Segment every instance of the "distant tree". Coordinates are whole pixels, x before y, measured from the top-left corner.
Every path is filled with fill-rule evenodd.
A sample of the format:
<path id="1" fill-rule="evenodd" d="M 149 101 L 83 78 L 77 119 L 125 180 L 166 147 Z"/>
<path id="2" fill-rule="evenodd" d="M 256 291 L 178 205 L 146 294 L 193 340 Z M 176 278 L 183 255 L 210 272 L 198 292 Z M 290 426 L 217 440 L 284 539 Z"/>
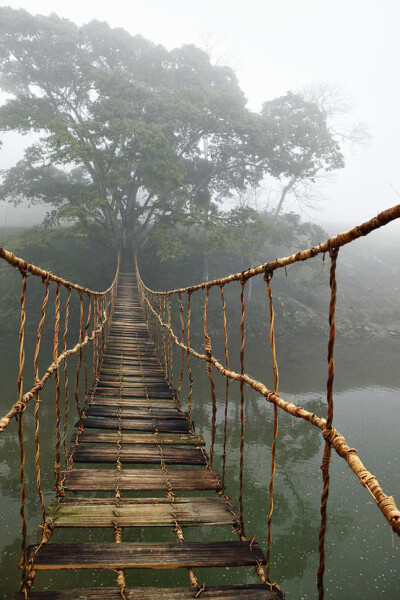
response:
<path id="1" fill-rule="evenodd" d="M 304 99 L 301 95 L 288 92 L 286 95 L 264 103 L 261 112 L 264 131 L 272 136 L 269 143 L 271 153 L 268 165 L 268 173 L 279 180 L 282 185 L 279 199 L 275 209 L 275 217 L 281 213 L 287 196 L 290 192 L 297 193 L 300 186 L 304 190 L 310 183 L 314 183 L 321 175 L 344 167 L 344 158 L 337 140 L 336 141 L 328 124 L 326 116 L 315 102 Z"/>

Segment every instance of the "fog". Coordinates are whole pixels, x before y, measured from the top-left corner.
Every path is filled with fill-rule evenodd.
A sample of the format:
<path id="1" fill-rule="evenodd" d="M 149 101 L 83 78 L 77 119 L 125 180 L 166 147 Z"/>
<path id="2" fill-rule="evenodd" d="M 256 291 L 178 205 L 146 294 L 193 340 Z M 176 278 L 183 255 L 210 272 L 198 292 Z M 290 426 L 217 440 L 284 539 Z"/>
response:
<path id="1" fill-rule="evenodd" d="M 261 103 L 319 80 L 340 86 L 352 100 L 353 109 L 347 116 L 350 122 L 365 122 L 371 136 L 369 144 L 360 148 L 345 146 L 346 168 L 336 173 L 316 191 L 314 203 L 318 210 L 309 209 L 307 217 L 324 225 L 335 222 L 341 229 L 363 221 L 398 201 L 394 189 L 400 190 L 400 175 L 398 167 L 398 140 L 400 136 L 398 113 L 399 82 L 397 76 L 399 3 L 389 0 L 383 4 L 374 0 L 333 1 L 297 0 L 250 0 L 245 3 L 227 0 L 195 2 L 153 0 L 132 2 L 117 0 L 112 3 L 88 1 L 84 3 L 73 0 L 55 5 L 47 0 L 9 1 L 7 5 L 34 13 L 49 14 L 53 11 L 79 24 L 95 19 L 106 20 L 112 27 L 123 27 L 133 34 L 139 34 L 170 49 L 186 43 L 193 43 L 210 51 L 214 61 L 231 66 L 235 69 L 251 110 L 259 110 Z M 30 223 L 41 218 L 43 210 L 16 210 L 1 203 L 0 208 L 0 224 Z M 10 134 L 2 136 L 3 146 L 0 152 L 0 168 L 7 168 L 22 156 L 23 141 Z"/>

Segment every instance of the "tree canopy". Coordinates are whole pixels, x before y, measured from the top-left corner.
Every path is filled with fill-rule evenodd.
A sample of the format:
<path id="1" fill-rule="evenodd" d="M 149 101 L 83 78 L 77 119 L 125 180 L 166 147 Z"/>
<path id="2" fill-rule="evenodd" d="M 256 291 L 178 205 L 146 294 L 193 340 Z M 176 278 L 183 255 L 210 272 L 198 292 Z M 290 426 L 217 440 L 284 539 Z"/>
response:
<path id="1" fill-rule="evenodd" d="M 139 36 L 133 36 L 121 29 L 113 29 L 103 22 L 93 21 L 81 27 L 56 15 L 34 16 L 23 10 L 0 8 L 0 86 L 10 97 L 0 109 L 0 129 L 22 133 L 37 132 L 40 140 L 28 148 L 23 159 L 4 174 L 0 197 L 18 202 L 24 198 L 51 204 L 50 220 L 79 220 L 83 225 L 96 224 L 111 234 L 116 244 L 131 242 L 141 244 L 152 227 L 176 223 L 200 212 L 206 222 L 218 202 L 235 191 L 258 185 L 266 171 L 277 178 L 313 177 L 319 169 L 330 170 L 343 166 L 343 158 L 317 106 L 292 93 L 265 104 L 260 114 L 249 111 L 235 74 L 230 68 L 212 65 L 206 53 L 191 45 L 169 51 Z"/>

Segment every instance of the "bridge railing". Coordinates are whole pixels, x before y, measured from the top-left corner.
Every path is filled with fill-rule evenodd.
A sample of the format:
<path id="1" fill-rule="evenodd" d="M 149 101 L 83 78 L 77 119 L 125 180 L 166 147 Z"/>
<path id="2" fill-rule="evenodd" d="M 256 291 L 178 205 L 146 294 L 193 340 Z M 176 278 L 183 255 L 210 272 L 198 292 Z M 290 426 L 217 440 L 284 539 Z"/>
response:
<path id="1" fill-rule="evenodd" d="M 0 421 L 0 434 L 4 432 L 15 417 L 17 421 L 20 452 L 20 511 L 22 523 L 22 579 L 24 583 L 32 576 L 26 556 L 27 525 L 26 514 L 27 490 L 25 468 L 26 459 L 24 433 L 24 414 L 30 402 L 34 400 L 34 429 L 36 486 L 43 520 L 41 544 L 48 542 L 54 530 L 47 521 L 40 463 L 40 393 L 53 375 L 55 383 L 55 408 L 56 412 L 55 433 L 56 438 L 54 468 L 57 495 L 62 495 L 61 463 L 64 459 L 67 471 L 72 468 L 71 457 L 67 450 L 67 432 L 71 397 L 75 400 L 76 411 L 80 424 L 78 432 L 82 429 L 82 408 L 98 378 L 99 369 L 112 317 L 119 273 L 119 260 L 114 280 L 109 288 L 100 293 L 70 282 L 50 272 L 28 263 L 0 246 L 0 258 L 19 271 L 22 276 L 20 302 L 18 388 L 17 399 Z M 35 329 L 36 337 L 33 359 L 34 382 L 28 384 L 28 390 L 24 391 L 24 374 L 27 369 L 25 357 L 25 335 L 27 320 L 26 299 L 29 292 L 28 276 L 36 277 L 43 284 L 43 296 L 38 324 L 29 323 Z M 52 352 L 52 361 L 43 373 L 39 373 L 39 358 L 44 327 L 47 322 L 53 331 Z M 77 354 L 77 365 L 73 382 L 67 367 L 68 359 Z M 67 347 L 67 333 L 72 329 L 79 334 L 73 347 Z M 49 300 L 52 287 L 54 291 L 54 307 L 49 318 Z M 78 318 L 78 322 L 71 323 L 71 314 Z"/>
<path id="2" fill-rule="evenodd" d="M 271 448 L 271 473 L 269 485 L 266 580 L 270 581 L 271 527 L 274 504 L 273 496 L 276 465 L 276 445 L 278 433 L 278 408 L 295 417 L 307 421 L 320 430 L 324 441 L 324 452 L 321 465 L 323 484 L 320 509 L 321 519 L 319 538 L 319 563 L 317 579 L 320 600 L 324 597 L 325 539 L 327 520 L 327 506 L 330 479 L 329 474 L 331 454 L 332 449 L 345 460 L 362 485 L 368 490 L 394 532 L 400 535 L 400 511 L 397 507 L 394 498 L 385 494 L 377 478 L 366 468 L 356 450 L 349 445 L 344 437 L 333 425 L 334 402 L 333 397 L 336 289 L 336 265 L 340 248 L 400 217 L 400 204 L 381 213 L 374 218 L 348 231 L 327 240 L 322 244 L 250 269 L 217 279 L 186 287 L 167 291 L 153 291 L 142 282 L 136 259 L 136 268 L 139 291 L 149 330 L 153 337 L 167 377 L 172 383 L 173 373 L 173 343 L 181 349 L 181 365 L 177 390 L 178 403 L 182 386 L 185 357 L 189 384 L 188 403 L 189 418 L 192 413 L 193 372 L 191 362 L 192 358 L 204 361 L 210 384 L 210 395 L 212 408 L 211 433 L 208 468 L 212 468 L 215 446 L 217 406 L 215 389 L 214 372 L 226 379 L 223 454 L 223 479 L 225 479 L 225 469 L 229 391 L 229 381 L 238 381 L 240 388 L 240 426 L 239 497 L 241 528 L 240 534 L 244 534 L 243 499 L 245 437 L 244 407 L 245 403 L 245 387 L 252 388 L 272 404 L 274 409 L 273 440 Z M 271 281 L 275 271 L 295 263 L 312 259 L 320 254 L 330 254 L 330 284 L 327 401 L 327 416 L 319 416 L 291 402 L 287 402 L 279 393 L 279 375 L 275 345 L 274 312 Z M 245 372 L 244 357 L 246 343 L 245 334 L 245 284 L 252 278 L 261 276 L 266 280 L 269 306 L 270 336 L 270 345 L 272 357 L 274 389 L 270 389 L 261 381 L 255 379 Z M 224 291 L 231 282 L 239 282 L 241 314 L 239 329 L 240 343 L 240 372 L 230 369 L 227 327 L 227 313 Z M 214 356 L 208 324 L 210 290 L 215 287 L 220 289 L 220 308 L 222 315 L 222 331 L 213 333 L 222 334 L 225 348 L 224 361 Z M 203 324 L 204 352 L 198 352 L 190 343 L 192 306 L 193 295 L 204 291 L 203 308 Z M 180 325 L 178 334 L 173 327 L 173 310 L 178 312 Z"/>

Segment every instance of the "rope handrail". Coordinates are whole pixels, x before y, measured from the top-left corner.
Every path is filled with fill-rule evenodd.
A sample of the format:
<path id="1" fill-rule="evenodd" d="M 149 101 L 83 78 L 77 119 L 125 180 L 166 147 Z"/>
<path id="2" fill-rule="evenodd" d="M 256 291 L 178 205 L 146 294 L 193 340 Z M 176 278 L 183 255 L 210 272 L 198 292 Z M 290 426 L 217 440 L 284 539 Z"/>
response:
<path id="1" fill-rule="evenodd" d="M 400 217 L 400 204 L 380 213 L 372 219 L 341 234 L 331 237 L 321 244 L 231 275 L 189 286 L 165 291 L 154 291 L 144 285 L 135 255 L 135 264 L 138 287 L 149 330 L 166 374 L 172 372 L 172 353 L 165 350 L 172 340 L 181 352 L 180 380 L 177 389 L 177 400 L 180 406 L 184 357 L 187 356 L 189 393 L 188 398 L 188 413 L 192 414 L 192 390 L 194 381 L 191 367 L 190 356 L 204 361 L 211 386 L 210 394 L 212 409 L 210 436 L 210 465 L 215 451 L 216 413 L 215 385 L 212 372 L 212 366 L 226 381 L 225 415 L 222 463 L 225 475 L 225 467 L 228 409 L 227 411 L 229 381 L 237 381 L 240 386 L 240 455 L 238 479 L 239 483 L 240 524 L 235 532 L 244 537 L 243 499 L 244 451 L 245 447 L 244 390 L 245 385 L 255 390 L 274 406 L 274 418 L 273 439 L 271 447 L 271 477 L 269 485 L 269 499 L 266 573 L 261 566 L 256 571 L 263 583 L 270 582 L 271 524 L 273 509 L 274 477 L 276 469 L 276 451 L 278 432 L 278 408 L 293 416 L 307 421 L 321 430 L 325 449 L 321 467 L 323 480 L 320 510 L 321 522 L 318 545 L 320 561 L 317 575 L 318 599 L 324 599 L 325 537 L 327 522 L 327 504 L 330 480 L 329 474 L 331 449 L 344 459 L 360 482 L 369 492 L 394 532 L 400 535 L 400 511 L 393 497 L 385 493 L 376 477 L 366 468 L 355 449 L 350 447 L 345 438 L 333 425 L 333 396 L 336 292 L 336 264 L 339 248 L 379 228 Z M 328 413 L 326 418 L 317 415 L 291 402 L 286 402 L 278 392 L 279 375 L 275 349 L 274 314 L 272 303 L 271 279 L 275 270 L 328 253 L 331 261 L 330 282 L 328 365 L 327 396 Z M 261 274 L 267 283 L 270 321 L 270 343 L 273 361 L 274 390 L 269 389 L 264 383 L 251 377 L 244 369 L 245 331 L 244 323 L 246 311 L 244 291 L 247 280 Z M 227 318 L 223 291 L 226 285 L 235 281 L 240 283 L 240 372 L 235 371 L 229 366 L 228 351 Z M 210 333 L 207 323 L 210 289 L 217 285 L 220 289 L 226 365 L 213 355 Z M 191 346 L 189 336 L 193 294 L 201 290 L 205 291 L 203 316 L 204 352 L 198 351 Z M 182 332 L 177 336 L 171 324 L 171 304 L 174 296 Z M 185 338 L 184 305 L 186 306 L 186 340 Z M 183 302 L 185 293 L 187 300 Z"/>
<path id="2" fill-rule="evenodd" d="M 378 229 L 399 218 L 400 218 L 400 204 L 381 212 L 375 217 L 347 231 L 331 237 L 324 242 L 320 244 L 285 257 L 279 258 L 273 261 L 265 263 L 253 268 L 246 269 L 231 275 L 189 286 L 165 291 L 156 291 L 149 288 L 142 283 L 144 289 L 149 292 L 156 295 L 167 295 L 187 293 L 217 286 L 223 286 L 233 281 L 245 281 L 257 275 L 263 274 L 267 271 L 273 271 L 290 265 L 298 262 L 305 261 L 320 254 L 326 254 L 330 248 L 339 248 Z"/>
<path id="3" fill-rule="evenodd" d="M 27 496 L 25 469 L 25 451 L 23 417 L 29 401 L 35 398 L 34 423 L 36 485 L 43 519 L 41 545 L 48 543 L 53 534 L 54 526 L 52 522 L 47 520 L 43 493 L 41 485 L 40 450 L 39 436 L 40 428 L 39 421 L 40 393 L 53 374 L 55 383 L 56 438 L 54 470 L 56 486 L 56 496 L 59 500 L 64 495 L 63 482 L 61 475 L 61 462 L 64 458 L 66 468 L 71 468 L 72 464 L 66 445 L 69 411 L 69 376 L 67 366 L 67 358 L 78 353 L 78 361 L 75 378 L 74 393 L 80 428 L 85 417 L 81 407 L 79 385 L 83 378 L 85 402 L 96 387 L 100 367 L 113 313 L 115 296 L 118 283 L 120 260 L 118 255 L 117 268 L 113 282 L 105 291 L 100 292 L 75 284 L 55 275 L 49 271 L 28 263 L 0 246 L 0 258 L 18 270 L 22 277 L 22 287 L 20 299 L 19 358 L 18 385 L 18 399 L 0 421 L 0 434 L 4 432 L 13 418 L 17 418 L 20 453 L 20 505 L 22 540 L 22 557 L 20 565 L 22 569 L 22 583 L 21 590 L 27 599 L 36 574 L 34 559 L 28 561 L 27 552 L 27 525 L 25 508 Z M 23 393 L 24 381 L 25 351 L 24 345 L 26 317 L 25 302 L 27 291 L 27 280 L 29 274 L 40 277 L 45 290 L 37 329 L 36 344 L 33 360 L 34 382 L 28 392 Z M 38 364 L 42 333 L 49 297 L 49 288 L 51 283 L 55 283 L 53 360 L 40 379 Z M 73 299 L 78 300 L 79 310 L 79 339 L 73 347 L 67 349 L 67 334 L 69 330 L 70 304 Z M 92 385 L 89 391 L 89 373 L 87 355 L 87 345 L 92 342 Z M 64 311 L 64 317 L 61 321 L 61 285 L 68 291 Z M 60 367 L 63 363 L 64 394 L 61 389 Z M 62 395 L 65 407 L 62 416 Z M 63 343 L 59 353 L 59 341 Z M 72 292 L 76 292 L 77 296 L 72 297 Z M 60 332 L 62 321 L 64 330 Z"/>
<path id="4" fill-rule="evenodd" d="M 68 289 L 73 289 L 84 293 L 91 296 L 103 296 L 112 289 L 115 283 L 116 276 L 113 282 L 106 290 L 99 292 L 71 282 L 53 274 L 49 271 L 27 262 L 23 259 L 16 256 L 11 252 L 7 250 L 2 246 L 0 246 L 0 257 L 14 267 L 22 272 L 28 272 L 43 279 L 47 279 L 63 286 Z"/>
<path id="5" fill-rule="evenodd" d="M 66 332 L 68 328 L 68 315 L 66 315 L 66 321 L 64 335 L 64 348 L 61 354 L 54 356 L 54 360 L 47 368 L 41 379 L 38 378 L 36 373 L 34 386 L 14 403 L 10 409 L 0 420 L 0 435 L 7 428 L 13 418 L 24 411 L 28 403 L 43 387 L 52 374 L 57 371 L 60 364 L 65 363 L 66 358 L 74 354 L 83 348 L 90 342 L 95 340 L 109 322 L 109 315 L 108 311 L 111 305 L 112 299 L 108 299 L 99 326 L 94 328 L 91 335 L 85 334 L 84 339 L 78 342 L 73 348 L 66 349 Z M 70 282 L 54 275 L 48 271 L 26 262 L 0 247 L 0 258 L 4 258 L 9 264 L 20 270 L 22 274 L 26 274 L 28 271 L 32 274 L 42 278 L 43 283 L 47 286 L 50 281 L 56 282 L 58 286 L 62 285 L 69 290 L 76 289 L 81 296 L 83 293 L 96 298 L 107 298 L 110 294 L 113 296 L 118 280 L 119 266 L 119 259 L 118 257 L 117 269 L 112 283 L 104 292 L 97 292 Z M 40 347 L 41 330 L 43 322 L 40 323 L 38 334 L 38 342 Z M 35 357 L 35 372 L 37 369 L 38 348 Z M 46 287 L 46 294 L 48 297 L 48 287 Z M 69 299 L 67 303 L 69 313 Z"/>
<path id="6" fill-rule="evenodd" d="M 226 368 L 213 356 L 209 357 L 180 342 L 172 327 L 165 323 L 151 305 L 146 297 L 145 302 L 152 313 L 157 319 L 162 327 L 168 330 L 177 345 L 183 350 L 197 358 L 206 361 L 211 361 L 215 368 L 224 376 L 236 381 L 244 383 L 265 397 L 267 401 L 277 406 L 287 413 L 293 416 L 307 421 L 318 428 L 323 432 L 329 432 L 328 439 L 339 456 L 345 459 L 362 484 L 367 488 L 395 532 L 400 536 L 400 512 L 393 499 L 384 493 L 376 477 L 369 473 L 359 458 L 356 450 L 348 445 L 345 438 L 334 428 L 328 429 L 326 419 L 308 411 L 302 407 L 286 401 L 277 393 L 267 388 L 265 384 L 245 374 L 241 374 Z"/>

